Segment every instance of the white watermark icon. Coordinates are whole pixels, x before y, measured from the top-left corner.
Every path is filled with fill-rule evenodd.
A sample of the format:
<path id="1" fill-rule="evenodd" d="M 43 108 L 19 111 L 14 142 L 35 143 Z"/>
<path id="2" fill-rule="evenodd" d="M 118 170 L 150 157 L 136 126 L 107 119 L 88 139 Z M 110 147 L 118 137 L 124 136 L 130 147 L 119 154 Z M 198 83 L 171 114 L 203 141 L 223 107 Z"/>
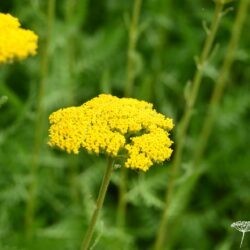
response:
<path id="1" fill-rule="evenodd" d="M 250 231 L 250 221 L 238 221 L 233 223 L 232 222 L 231 227 L 236 229 L 241 232 L 242 232 L 242 236 L 240 245 L 240 249 L 242 245 L 244 239 L 245 233 Z"/>

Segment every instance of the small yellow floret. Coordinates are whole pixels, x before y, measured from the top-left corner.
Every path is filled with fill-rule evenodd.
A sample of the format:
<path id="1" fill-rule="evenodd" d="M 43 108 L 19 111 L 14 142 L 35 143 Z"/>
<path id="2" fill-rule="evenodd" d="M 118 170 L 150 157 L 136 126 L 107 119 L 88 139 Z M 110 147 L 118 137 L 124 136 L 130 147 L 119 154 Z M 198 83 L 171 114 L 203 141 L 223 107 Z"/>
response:
<path id="1" fill-rule="evenodd" d="M 166 160 L 171 156 L 172 150 L 170 147 L 172 143 L 168 133 L 173 127 L 172 119 L 167 118 L 163 115 L 156 112 L 153 108 L 152 104 L 134 99 L 130 98 L 120 98 L 110 95 L 103 94 L 92 99 L 79 107 L 72 107 L 59 110 L 51 114 L 49 118 L 51 125 L 49 131 L 50 140 L 49 145 L 58 147 L 69 152 L 78 153 L 80 148 L 83 148 L 90 153 L 104 153 L 115 158 L 121 152 L 126 154 L 125 166 L 134 169 L 139 169 L 146 171 L 155 163 L 160 163 Z"/>
<path id="2" fill-rule="evenodd" d="M 27 56 L 36 54 L 37 45 L 38 37 L 33 31 L 20 28 L 20 24 L 17 18 L 14 17 L 9 14 L 0 13 L 0 64 L 3 63 L 10 62 L 15 59 L 25 59 Z"/>

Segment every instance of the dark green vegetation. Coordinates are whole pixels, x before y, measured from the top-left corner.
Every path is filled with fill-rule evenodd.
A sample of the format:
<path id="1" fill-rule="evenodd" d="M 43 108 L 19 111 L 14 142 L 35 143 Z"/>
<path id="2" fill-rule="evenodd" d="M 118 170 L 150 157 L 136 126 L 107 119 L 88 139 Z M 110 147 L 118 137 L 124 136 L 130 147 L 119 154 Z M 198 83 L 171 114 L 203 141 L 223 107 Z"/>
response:
<path id="1" fill-rule="evenodd" d="M 192 79 L 197 69 L 194 57 L 200 57 L 206 34 L 202 26 L 204 20 L 209 28 L 216 7 L 213 1 L 191 1 L 143 0 L 137 32 L 138 38 L 136 48 L 130 57 L 132 67 L 128 67 L 127 56 L 131 15 L 134 1 L 60 0 L 9 0 L 0 2 L 0 12 L 8 12 L 18 17 L 24 27 L 34 30 L 40 36 L 38 56 L 0 67 L 0 250 L 50 250 L 54 249 L 67 250 L 79 249 L 91 215 L 106 163 L 102 157 L 90 156 L 83 152 L 76 156 L 48 148 L 47 141 L 48 115 L 59 108 L 80 104 L 102 92 L 123 96 L 128 76 L 127 67 L 135 82 L 131 96 L 152 102 L 157 110 L 173 118 L 176 125 L 172 138 L 175 142 L 176 134 L 180 126 L 179 122 L 190 97 L 187 82 Z M 220 250 L 239 249 L 241 234 L 230 227 L 231 223 L 238 220 L 249 220 L 250 202 L 250 142 L 250 88 L 250 17 L 248 11 L 230 72 L 218 106 L 210 137 L 196 171 L 202 172 L 190 193 L 183 192 L 174 208 L 176 215 L 168 227 L 167 238 L 164 249 L 175 249 Z M 128 171 L 126 228 L 117 227 L 117 208 L 122 169 L 114 171 L 95 236 L 96 250 L 145 250 L 154 244 L 165 203 L 165 191 L 168 186 L 173 164 L 172 160 L 163 165 L 152 167 L 146 174 Z M 234 8 L 223 16 L 215 38 L 215 42 L 206 67 L 187 132 L 180 171 L 181 175 L 175 184 L 181 190 L 189 189 L 186 181 L 193 173 L 193 164 L 199 136 L 206 116 L 211 95 L 221 73 L 221 66 L 228 52 L 227 48 L 238 8 L 241 0 L 226 4 L 223 9 Z M 250 249 L 250 239 L 247 233 L 241 249 Z M 6 103 L 1 96 L 8 96 Z M 181 205 L 187 201 L 186 208 Z"/>

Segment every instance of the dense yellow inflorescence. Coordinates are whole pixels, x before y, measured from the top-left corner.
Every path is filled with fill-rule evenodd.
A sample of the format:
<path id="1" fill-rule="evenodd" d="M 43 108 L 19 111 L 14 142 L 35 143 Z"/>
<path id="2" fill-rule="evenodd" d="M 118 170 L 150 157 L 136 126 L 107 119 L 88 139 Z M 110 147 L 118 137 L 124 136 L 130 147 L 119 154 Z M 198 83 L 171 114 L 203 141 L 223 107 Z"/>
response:
<path id="1" fill-rule="evenodd" d="M 50 140 L 49 145 L 58 147 L 69 152 L 78 153 L 80 148 L 83 148 L 89 152 L 97 154 L 104 153 L 112 157 L 116 157 L 120 154 L 125 154 L 125 167 L 135 169 L 147 170 L 155 163 L 160 163 L 166 160 L 171 156 L 172 150 L 170 147 L 172 143 L 168 133 L 173 127 L 172 119 L 167 118 L 163 115 L 156 112 L 153 108 L 152 104 L 134 99 L 130 98 L 119 98 L 111 95 L 101 94 L 82 105 L 78 107 L 71 107 L 59 110 L 51 114 L 49 118 L 51 125 L 49 131 Z"/>
<path id="2" fill-rule="evenodd" d="M 33 31 L 24 29 L 21 28 L 18 19 L 14 17 L 9 14 L 0 13 L 0 64 L 10 62 L 16 59 L 25 59 L 27 56 L 36 54 L 37 45 L 38 37 Z"/>

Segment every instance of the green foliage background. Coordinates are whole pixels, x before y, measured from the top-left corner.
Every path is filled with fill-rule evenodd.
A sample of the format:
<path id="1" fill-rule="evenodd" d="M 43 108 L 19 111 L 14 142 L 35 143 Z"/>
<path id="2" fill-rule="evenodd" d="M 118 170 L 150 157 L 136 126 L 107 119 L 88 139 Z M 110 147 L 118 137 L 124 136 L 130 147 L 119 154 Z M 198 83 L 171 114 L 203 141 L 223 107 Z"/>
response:
<path id="1" fill-rule="evenodd" d="M 58 108 L 81 104 L 102 92 L 123 96 L 126 79 L 128 38 L 129 23 L 133 7 L 133 1 L 66 0 L 56 1 L 54 17 L 50 21 L 47 12 L 48 4 L 54 0 L 10 0 L 0 2 L 0 12 L 8 12 L 19 18 L 24 27 L 34 30 L 39 36 L 39 48 L 37 56 L 22 61 L 0 66 L 0 96 L 7 96 L 8 100 L 1 105 L 0 114 L 0 250 L 78 249 L 89 221 L 104 170 L 105 158 L 87 155 L 83 151 L 76 157 L 47 147 L 48 115 Z M 226 89 L 217 111 L 216 121 L 204 156 L 202 160 L 205 170 L 193 192 L 188 206 L 178 217 L 169 233 L 166 249 L 215 249 L 219 250 L 238 249 L 241 234 L 230 227 L 231 223 L 238 220 L 249 220 L 250 196 L 250 158 L 249 145 L 250 97 L 249 87 L 250 77 L 250 22 L 249 13 L 244 27 Z M 152 102 L 157 110 L 173 118 L 177 127 L 185 106 L 184 88 L 196 70 L 194 57 L 199 56 L 206 35 L 202 26 L 202 20 L 210 24 L 214 11 L 214 1 L 191 1 L 145 0 L 142 4 L 138 30 L 138 41 L 134 55 L 135 88 L 132 97 Z M 118 195 L 118 187 L 121 180 L 120 168 L 114 172 L 96 232 L 94 249 L 108 250 L 129 249 L 149 249 L 154 241 L 164 205 L 164 198 L 171 167 L 171 161 L 159 166 L 153 167 L 147 173 L 129 172 L 127 200 L 128 204 L 125 230 L 116 226 L 116 218 Z M 182 164 L 183 178 L 189 174 L 189 167 L 207 108 L 226 50 L 239 0 L 226 5 L 234 8 L 223 17 L 216 39 L 216 48 L 206 69 L 186 140 Z M 26 206 L 29 195 L 29 185 L 32 181 L 31 165 L 37 163 L 36 194 L 36 210 L 31 241 L 25 238 L 25 216 Z M 250 249 L 249 235 L 247 233 L 242 249 Z M 39 114 L 39 95 L 41 82 L 44 86 Z M 175 130 L 172 135 L 173 141 L 176 135 Z"/>

